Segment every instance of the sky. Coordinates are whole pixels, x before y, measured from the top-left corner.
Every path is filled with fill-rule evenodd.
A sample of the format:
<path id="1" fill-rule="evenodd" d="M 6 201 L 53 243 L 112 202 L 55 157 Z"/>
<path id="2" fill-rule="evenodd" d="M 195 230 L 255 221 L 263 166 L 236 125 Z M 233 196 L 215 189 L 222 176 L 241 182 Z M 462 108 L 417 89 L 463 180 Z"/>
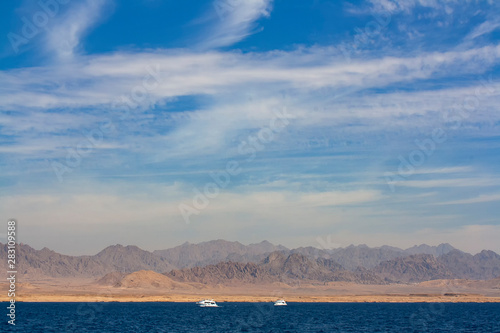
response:
<path id="1" fill-rule="evenodd" d="M 460 249 L 474 254 L 486 248 L 500 253 L 500 110 L 500 3 L 492 0 L 308 0 L 187 0 L 183 1 L 157 0 L 114 1 L 110 0 L 2 1 L 0 13 L 0 218 L 18 220 L 18 240 L 39 249 L 45 247 L 67 254 L 93 254 L 110 244 L 133 244 L 147 250 L 164 249 L 184 243 L 223 239 L 249 244 L 266 240 L 289 247 L 310 246 L 327 249 L 357 244 L 398 246 L 404 248 L 423 243 L 434 245 L 447 242 Z"/>

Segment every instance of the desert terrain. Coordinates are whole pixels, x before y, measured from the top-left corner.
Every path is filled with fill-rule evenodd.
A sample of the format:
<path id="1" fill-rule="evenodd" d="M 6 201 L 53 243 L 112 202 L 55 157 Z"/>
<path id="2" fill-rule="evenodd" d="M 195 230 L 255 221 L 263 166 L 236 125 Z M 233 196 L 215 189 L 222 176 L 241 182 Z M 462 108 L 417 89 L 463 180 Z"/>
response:
<path id="1" fill-rule="evenodd" d="M 329 282 L 322 285 L 302 283 L 291 285 L 280 283 L 257 285 L 246 284 L 227 286 L 211 286 L 194 283 L 181 283 L 152 271 L 141 271 L 126 276 L 118 285 L 103 285 L 96 279 L 49 279 L 17 283 L 16 301 L 31 302 L 193 302 L 206 298 L 212 298 L 219 302 L 270 302 L 282 297 L 289 302 L 500 302 L 500 280 L 483 281 L 465 280 L 436 280 L 413 284 L 370 285 L 347 282 Z M 0 301 L 7 301 L 7 283 L 1 284 L 2 295 Z"/>

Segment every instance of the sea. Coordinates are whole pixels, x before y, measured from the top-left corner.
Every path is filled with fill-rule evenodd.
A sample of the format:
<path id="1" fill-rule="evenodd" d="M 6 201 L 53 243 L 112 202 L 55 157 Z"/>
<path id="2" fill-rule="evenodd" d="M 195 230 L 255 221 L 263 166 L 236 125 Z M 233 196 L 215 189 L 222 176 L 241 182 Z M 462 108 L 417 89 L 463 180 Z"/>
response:
<path id="1" fill-rule="evenodd" d="M 0 326 L 0 332 L 147 332 L 321 332 L 485 332 L 500 332 L 500 303 L 295 303 L 291 302 L 286 306 L 277 307 L 270 303 L 244 303 L 222 302 L 218 308 L 202 308 L 193 303 L 99 303 L 16 303 L 15 326 L 7 324 L 8 316 L 4 315 L 4 322 Z M 6 314 L 8 303 L 1 303 Z"/>

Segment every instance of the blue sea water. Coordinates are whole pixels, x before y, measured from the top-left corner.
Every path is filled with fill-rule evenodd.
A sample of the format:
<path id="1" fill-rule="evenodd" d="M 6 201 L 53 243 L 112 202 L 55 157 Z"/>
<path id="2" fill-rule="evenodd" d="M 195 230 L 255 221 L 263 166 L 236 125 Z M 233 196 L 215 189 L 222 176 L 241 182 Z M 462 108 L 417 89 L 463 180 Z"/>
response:
<path id="1" fill-rule="evenodd" d="M 399 332 L 500 332 L 500 303 L 410 303 L 406 304 L 386 303 L 291 303 L 284 307 L 275 307 L 270 303 L 219 303 L 220 308 L 201 308 L 193 303 L 16 303 L 16 326 L 7 325 L 7 315 L 0 327 L 1 332 L 158 332 Z M 8 303 L 2 303 L 5 313 Z"/>

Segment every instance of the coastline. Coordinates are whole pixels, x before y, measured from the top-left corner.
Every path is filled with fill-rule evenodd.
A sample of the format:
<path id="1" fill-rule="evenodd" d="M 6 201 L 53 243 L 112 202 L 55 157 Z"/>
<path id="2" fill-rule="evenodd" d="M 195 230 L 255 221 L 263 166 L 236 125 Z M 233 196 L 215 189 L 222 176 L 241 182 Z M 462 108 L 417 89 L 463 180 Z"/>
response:
<path id="1" fill-rule="evenodd" d="M 500 303 L 500 288 L 496 287 L 482 288 L 463 282 L 439 280 L 417 284 L 366 285 L 342 282 L 334 282 L 324 285 L 303 284 L 295 286 L 279 284 L 263 284 L 259 285 L 245 284 L 226 286 L 219 285 L 211 286 L 198 284 L 188 285 L 173 285 L 169 287 L 123 287 L 100 285 L 93 279 L 48 279 L 44 280 L 20 282 L 16 291 L 16 302 L 195 302 L 201 299 L 211 298 L 218 302 L 273 302 L 277 299 L 284 299 L 288 302 L 373 303 Z M 0 283 L 0 290 L 5 290 L 0 295 L 0 302 L 9 301 L 7 294 L 8 287 L 7 283 Z"/>
<path id="2" fill-rule="evenodd" d="M 435 295 L 358 295 L 330 296 L 290 295 L 283 295 L 283 298 L 289 303 L 299 302 L 310 303 L 322 302 L 329 303 L 500 303 L 500 297 L 492 297 L 481 295 L 457 295 L 453 296 Z M 38 294 L 36 295 L 21 295 L 15 299 L 18 302 L 197 302 L 205 296 L 194 294 L 151 295 L 114 295 L 110 296 L 96 295 L 62 295 Z M 279 297 L 273 297 L 257 295 L 227 295 L 214 293 L 209 296 L 218 302 L 273 302 Z M 0 302 L 8 302 L 7 297 L 1 297 Z"/>

